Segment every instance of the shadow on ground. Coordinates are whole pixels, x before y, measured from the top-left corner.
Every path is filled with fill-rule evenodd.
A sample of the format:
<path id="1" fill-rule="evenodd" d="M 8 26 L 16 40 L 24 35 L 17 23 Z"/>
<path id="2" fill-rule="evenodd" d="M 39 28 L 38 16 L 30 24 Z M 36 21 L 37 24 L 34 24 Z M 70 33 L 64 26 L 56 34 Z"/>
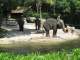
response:
<path id="1" fill-rule="evenodd" d="M 12 37 L 22 36 L 27 35 L 27 36 L 33 34 L 41 34 L 45 32 L 41 30 L 39 31 L 34 30 L 36 29 L 25 29 L 23 32 L 15 29 L 12 30 L 7 32 L 7 35 L 5 37 L 11 38 Z"/>
<path id="2" fill-rule="evenodd" d="M 8 52 L 21 53 L 25 53 L 38 52 L 36 51 L 40 52 L 45 53 L 52 51 L 56 51 L 54 52 L 59 51 L 61 51 L 65 49 L 66 50 L 70 52 L 72 49 L 76 48 L 80 48 L 80 37 L 79 39 L 71 40 L 70 40 L 56 44 L 52 43 L 54 44 L 50 43 L 52 44 L 49 44 L 45 43 L 47 44 L 42 43 L 38 42 L 40 43 L 31 42 L 27 42 L 27 44 L 24 40 L 24 42 L 15 42 L 18 44 L 10 45 L 12 44 L 6 45 L 8 44 L 4 45 L 0 45 L 0 52 Z M 25 44 L 22 44 L 23 43 Z"/>

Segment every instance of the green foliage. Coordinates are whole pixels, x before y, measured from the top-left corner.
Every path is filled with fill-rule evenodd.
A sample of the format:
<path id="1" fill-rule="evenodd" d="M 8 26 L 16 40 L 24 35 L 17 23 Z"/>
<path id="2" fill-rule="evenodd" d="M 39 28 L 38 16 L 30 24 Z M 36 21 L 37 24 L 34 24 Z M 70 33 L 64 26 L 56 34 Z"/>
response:
<path id="1" fill-rule="evenodd" d="M 34 17 L 40 17 L 40 14 L 36 13 L 35 11 L 33 14 Z"/>
<path id="2" fill-rule="evenodd" d="M 42 3 L 46 3 L 54 6 L 55 5 L 57 5 L 58 8 L 63 8 L 63 10 L 68 9 L 66 10 L 71 9 L 68 7 L 73 6 L 74 8 L 74 4 L 76 8 L 79 9 L 80 5 L 80 1 L 78 0 L 40 0 L 42 1 L 36 0 L 9 0 L 11 1 L 7 0 L 7 4 L 12 4 L 10 5 L 12 8 L 18 6 L 19 5 L 23 5 L 24 7 L 24 5 L 28 7 L 29 6 L 31 5 L 31 7 L 34 2 L 36 5 L 37 1 L 39 4 L 39 1 L 42 5 Z M 3 1 L 3 3 L 4 3 L 4 2 Z"/>
<path id="3" fill-rule="evenodd" d="M 38 52 L 34 53 L 29 53 L 31 54 L 27 53 L 29 54 L 21 54 L 7 53 L 8 52 L 4 53 L 0 53 L 0 60 L 80 60 L 80 48 L 75 48 L 77 49 L 72 49 L 71 53 L 69 54 L 66 50 L 54 52 L 45 53 L 45 54 L 39 52 L 38 54 Z"/>
<path id="4" fill-rule="evenodd" d="M 77 10 L 75 9 L 79 10 L 80 8 L 80 1 L 78 0 L 9 0 L 11 1 L 7 0 L 7 3 L 2 2 L 5 4 L 9 4 L 9 7 L 13 9 L 14 8 L 15 8 L 20 5 L 21 6 L 26 6 L 27 9 L 28 7 L 33 5 L 34 3 L 35 5 L 39 3 L 41 4 L 44 3 L 49 4 L 49 5 L 54 7 L 54 6 L 59 9 L 59 11 L 65 12 L 69 12 L 73 11 L 73 9 Z M 39 7 L 32 6 L 34 7 L 30 9 L 34 9 L 33 8 L 39 9 Z M 45 8 L 47 8 L 46 6 Z M 43 6 L 44 6 L 44 5 L 43 4 Z M 53 10 L 54 10 L 54 9 L 53 8 Z M 56 11 L 57 11 L 57 10 L 56 9 Z"/>
<path id="5" fill-rule="evenodd" d="M 76 10 L 80 10 L 80 0 L 77 0 L 73 3 L 75 3 Z"/>
<path id="6" fill-rule="evenodd" d="M 42 12 L 42 17 L 45 18 L 49 16 L 49 14 L 45 12 L 43 14 Z"/>
<path id="7" fill-rule="evenodd" d="M 27 11 L 26 13 L 25 11 L 25 16 L 32 16 L 33 12 L 31 11 Z"/>
<path id="8" fill-rule="evenodd" d="M 46 0 L 47 3 L 51 5 L 54 5 L 56 0 Z"/>
<path id="9" fill-rule="evenodd" d="M 47 18 L 45 17 L 52 15 L 50 16 L 54 15 L 52 16 L 56 15 L 57 17 L 57 14 L 60 14 L 66 17 L 67 13 L 69 17 L 70 14 L 71 18 L 70 16 L 68 20 L 71 20 L 72 23 L 73 19 L 77 20 L 76 19 L 76 17 L 79 15 L 77 15 L 75 18 L 74 15 L 75 17 L 75 13 L 80 14 L 76 12 L 79 12 L 80 10 L 80 0 L 3 0 L 5 1 L 1 0 L 0 2 L 0 6 L 2 6 L 1 5 L 1 3 L 5 4 L 4 9 L 5 10 L 8 9 L 6 10 L 12 9 L 16 9 L 17 6 L 24 6 L 26 11 L 24 14 L 26 16 L 36 17 L 37 16 L 42 16 L 42 18 Z M 4 10 L 2 9 L 1 8 L 2 7 L 0 7 L 0 13 L 1 13 L 0 15 L 2 16 L 3 13 L 6 17 L 7 12 L 2 13 L 1 12 L 2 11 Z M 80 19 L 77 19 L 78 20 L 80 20 Z M 41 12 L 43 13 L 40 13 Z"/>
<path id="10" fill-rule="evenodd" d="M 29 11 L 25 13 L 25 16 L 31 17 L 29 16 L 34 17 L 40 17 L 40 14 L 36 13 L 38 12 Z M 42 12 L 42 14 L 41 14 L 43 18 L 45 18 L 49 16 L 50 15 L 46 12 Z"/>
<path id="11" fill-rule="evenodd" d="M 70 12 L 70 5 L 69 7 L 70 4 L 71 3 L 66 0 L 59 0 L 57 1 L 56 2 L 56 8 L 61 9 L 62 12 Z"/>
<path id="12" fill-rule="evenodd" d="M 28 11 L 25 13 L 25 16 L 31 17 L 30 16 L 32 17 L 36 17 L 41 15 L 36 12 L 30 11 Z"/>

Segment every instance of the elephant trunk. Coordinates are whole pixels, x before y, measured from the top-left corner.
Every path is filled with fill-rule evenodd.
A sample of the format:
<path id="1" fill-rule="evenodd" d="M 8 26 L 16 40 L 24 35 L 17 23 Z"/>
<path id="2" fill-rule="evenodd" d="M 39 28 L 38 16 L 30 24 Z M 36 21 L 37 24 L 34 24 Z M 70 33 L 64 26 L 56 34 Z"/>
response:
<path id="1" fill-rule="evenodd" d="M 68 32 L 68 31 L 65 26 L 63 20 L 62 23 L 62 28 L 65 33 Z"/>
<path id="2" fill-rule="evenodd" d="M 63 20 L 59 19 L 61 20 L 58 20 L 58 24 L 63 30 L 65 33 L 65 26 Z"/>

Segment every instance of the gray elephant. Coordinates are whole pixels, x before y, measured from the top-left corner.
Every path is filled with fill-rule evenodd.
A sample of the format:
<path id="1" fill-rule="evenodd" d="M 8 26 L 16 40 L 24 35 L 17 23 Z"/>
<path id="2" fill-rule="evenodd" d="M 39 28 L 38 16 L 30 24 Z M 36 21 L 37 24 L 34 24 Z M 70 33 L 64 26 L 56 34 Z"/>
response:
<path id="1" fill-rule="evenodd" d="M 22 17 L 23 19 L 22 14 L 18 13 L 16 17 L 16 20 L 19 26 L 19 31 L 22 31 L 23 33 L 24 27 L 24 19 L 23 21 Z"/>
<path id="2" fill-rule="evenodd" d="M 53 37 L 56 36 L 57 30 L 58 28 L 62 28 L 64 32 L 64 28 L 65 28 L 63 20 L 59 19 L 59 20 L 53 18 L 49 18 L 44 22 L 43 27 L 44 28 L 46 33 L 46 37 L 50 36 L 49 35 L 49 32 L 51 28 L 53 31 Z"/>

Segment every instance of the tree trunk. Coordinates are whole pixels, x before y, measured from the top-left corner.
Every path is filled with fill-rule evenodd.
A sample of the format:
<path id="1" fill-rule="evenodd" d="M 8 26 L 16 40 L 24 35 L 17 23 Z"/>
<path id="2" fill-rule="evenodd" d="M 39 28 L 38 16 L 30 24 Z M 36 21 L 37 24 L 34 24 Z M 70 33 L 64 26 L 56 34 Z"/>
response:
<path id="1" fill-rule="evenodd" d="M 39 12 L 39 5 L 40 4 L 36 3 L 37 15 Z"/>

